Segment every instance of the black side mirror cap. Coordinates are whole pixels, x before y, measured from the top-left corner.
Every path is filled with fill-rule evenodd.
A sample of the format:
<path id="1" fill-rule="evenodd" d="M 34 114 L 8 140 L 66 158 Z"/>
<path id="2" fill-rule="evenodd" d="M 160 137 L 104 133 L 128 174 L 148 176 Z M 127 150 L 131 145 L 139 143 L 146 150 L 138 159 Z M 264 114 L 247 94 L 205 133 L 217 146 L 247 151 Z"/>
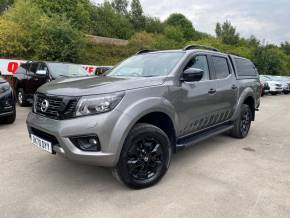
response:
<path id="1" fill-rule="evenodd" d="M 193 68 L 189 68 L 184 71 L 182 76 L 181 81 L 189 82 L 200 81 L 202 78 L 204 74 L 204 71 L 201 69 Z"/>

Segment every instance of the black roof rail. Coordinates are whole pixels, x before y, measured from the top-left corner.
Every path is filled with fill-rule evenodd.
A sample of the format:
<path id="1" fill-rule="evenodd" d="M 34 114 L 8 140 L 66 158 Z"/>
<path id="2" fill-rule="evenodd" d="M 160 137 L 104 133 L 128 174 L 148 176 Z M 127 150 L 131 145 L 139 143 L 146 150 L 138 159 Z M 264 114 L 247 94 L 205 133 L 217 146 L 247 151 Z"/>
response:
<path id="1" fill-rule="evenodd" d="M 147 53 L 150 52 L 154 52 L 158 50 L 152 49 L 144 49 L 139 51 L 136 53 L 136 55 L 141 54 Z"/>
<path id="2" fill-rule="evenodd" d="M 184 51 L 194 49 L 203 49 L 213 51 L 219 52 L 219 50 L 213 47 L 201 45 L 189 45 L 183 48 Z"/>

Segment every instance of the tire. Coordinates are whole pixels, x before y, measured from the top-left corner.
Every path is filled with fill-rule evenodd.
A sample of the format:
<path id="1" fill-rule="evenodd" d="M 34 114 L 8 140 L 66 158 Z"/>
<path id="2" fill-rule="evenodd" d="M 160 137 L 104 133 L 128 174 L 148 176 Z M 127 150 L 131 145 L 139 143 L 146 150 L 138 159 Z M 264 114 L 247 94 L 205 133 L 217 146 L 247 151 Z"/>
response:
<path id="1" fill-rule="evenodd" d="M 283 91 L 284 94 L 287 95 L 290 93 L 289 91 Z"/>
<path id="2" fill-rule="evenodd" d="M 2 118 L 1 119 L 2 122 L 0 122 L 6 124 L 10 124 L 14 123 L 14 122 L 16 118 L 16 110 L 15 108 L 13 114 Z"/>
<path id="3" fill-rule="evenodd" d="M 248 134 L 251 126 L 252 116 L 252 112 L 249 106 L 245 104 L 243 104 L 241 108 L 240 114 L 237 120 L 235 120 L 234 124 L 234 128 L 231 130 L 230 135 L 230 136 L 241 139 L 247 137 Z"/>
<path id="4" fill-rule="evenodd" d="M 150 124 L 143 123 L 139 123 L 134 126 L 128 135 L 126 139 L 120 155 L 119 161 L 115 169 L 113 169 L 113 174 L 117 179 L 122 182 L 129 187 L 135 189 L 139 189 L 146 188 L 152 186 L 158 182 L 164 176 L 168 169 L 170 164 L 171 159 L 172 151 L 169 139 L 167 135 L 159 128 Z"/>
<path id="5" fill-rule="evenodd" d="M 279 93 L 275 92 L 270 92 L 271 95 L 277 95 Z"/>
<path id="6" fill-rule="evenodd" d="M 25 94 L 23 89 L 18 89 L 17 92 L 17 97 L 16 95 L 17 99 L 17 104 L 18 102 L 19 106 L 23 107 L 28 105 L 28 103 L 26 99 Z"/>

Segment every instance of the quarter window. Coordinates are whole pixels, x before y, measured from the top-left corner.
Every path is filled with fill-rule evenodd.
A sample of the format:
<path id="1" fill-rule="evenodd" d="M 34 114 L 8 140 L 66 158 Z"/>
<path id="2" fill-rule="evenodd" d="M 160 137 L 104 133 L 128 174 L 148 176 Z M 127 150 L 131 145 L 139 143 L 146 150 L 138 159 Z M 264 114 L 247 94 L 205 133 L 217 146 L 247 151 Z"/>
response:
<path id="1" fill-rule="evenodd" d="M 192 59 L 191 59 L 185 68 L 185 70 L 191 68 L 195 68 L 203 70 L 204 72 L 203 78 L 200 80 L 209 80 L 209 69 L 207 59 L 208 58 L 204 55 L 198 55 L 200 56 L 196 56 Z"/>
<path id="2" fill-rule="evenodd" d="M 253 63 L 250 61 L 246 59 L 238 58 L 233 59 L 235 60 L 237 71 L 237 75 L 240 76 L 256 76 L 258 75 L 255 67 Z"/>
<path id="3" fill-rule="evenodd" d="M 26 74 L 27 70 L 28 72 L 29 65 L 25 64 L 21 64 L 19 68 L 17 69 L 16 74 Z"/>
<path id="4" fill-rule="evenodd" d="M 35 74 L 38 68 L 39 63 L 32 63 L 30 68 L 29 71 L 30 74 Z"/>
<path id="5" fill-rule="evenodd" d="M 213 58 L 213 62 L 215 70 L 216 75 L 216 79 L 223 79 L 227 77 L 230 73 L 228 65 L 227 59 L 222 57 L 218 57 L 214 56 Z"/>

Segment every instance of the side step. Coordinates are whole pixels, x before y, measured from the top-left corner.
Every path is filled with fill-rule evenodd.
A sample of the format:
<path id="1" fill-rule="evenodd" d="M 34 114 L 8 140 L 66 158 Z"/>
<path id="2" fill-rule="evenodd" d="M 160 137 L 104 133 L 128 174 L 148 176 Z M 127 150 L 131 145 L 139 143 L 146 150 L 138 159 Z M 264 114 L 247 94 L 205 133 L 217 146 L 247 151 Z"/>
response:
<path id="1" fill-rule="evenodd" d="M 180 150 L 182 149 L 193 145 L 209 138 L 220 134 L 230 130 L 235 126 L 232 124 L 225 124 L 220 126 L 219 126 L 203 131 L 202 132 L 191 135 L 177 140 L 176 150 Z"/>

